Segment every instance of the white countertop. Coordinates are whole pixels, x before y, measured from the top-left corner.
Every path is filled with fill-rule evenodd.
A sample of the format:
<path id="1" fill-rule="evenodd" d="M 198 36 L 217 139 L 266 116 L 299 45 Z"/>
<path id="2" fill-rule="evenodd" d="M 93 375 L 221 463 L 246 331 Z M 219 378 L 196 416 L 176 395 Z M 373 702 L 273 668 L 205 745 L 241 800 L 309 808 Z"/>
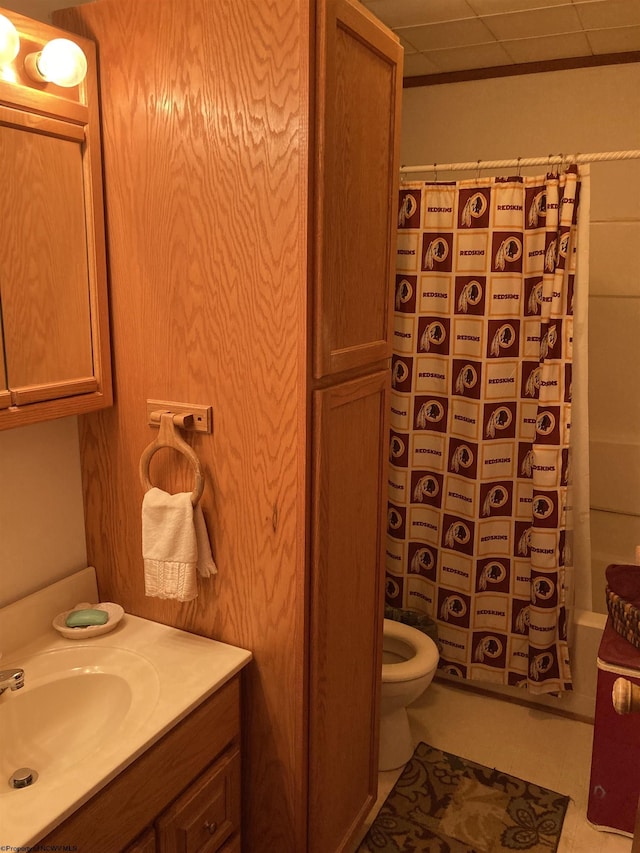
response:
<path id="1" fill-rule="evenodd" d="M 0 703 L 10 702 L 29 689 L 29 659 L 44 652 L 84 647 L 83 656 L 89 656 L 92 648 L 125 650 L 143 658 L 157 673 L 158 692 L 153 697 L 155 704 L 148 717 L 130 730 L 126 728 L 90 755 L 52 775 L 37 780 L 32 787 L 15 790 L 10 787 L 7 780 L 0 780 L 0 844 L 21 847 L 33 844 L 43 837 L 95 794 L 175 725 L 243 668 L 251 659 L 251 652 L 137 617 L 126 614 L 113 631 L 90 639 L 74 640 L 64 638 L 52 629 L 0 661 L 0 669 L 5 669 L 11 664 L 25 669 L 25 688 L 12 694 L 8 689 L 0 698 Z M 48 714 L 45 706 L 41 714 Z"/>

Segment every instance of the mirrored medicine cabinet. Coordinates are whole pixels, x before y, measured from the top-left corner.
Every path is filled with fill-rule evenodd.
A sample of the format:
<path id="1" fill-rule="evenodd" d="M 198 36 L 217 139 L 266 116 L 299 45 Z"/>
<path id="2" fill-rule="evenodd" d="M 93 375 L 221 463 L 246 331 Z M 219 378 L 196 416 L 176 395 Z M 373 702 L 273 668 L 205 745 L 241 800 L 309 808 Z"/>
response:
<path id="1" fill-rule="evenodd" d="M 19 34 L 19 51 L 12 61 L 0 61 L 0 430 L 95 410 L 112 404 L 108 316 L 105 238 L 95 45 L 88 40 L 1 8 L 0 13 L 12 23 Z M 45 45 L 58 38 L 72 39 L 87 59 L 87 76 L 78 85 L 59 85 L 28 72 L 30 59 L 40 56 Z"/>

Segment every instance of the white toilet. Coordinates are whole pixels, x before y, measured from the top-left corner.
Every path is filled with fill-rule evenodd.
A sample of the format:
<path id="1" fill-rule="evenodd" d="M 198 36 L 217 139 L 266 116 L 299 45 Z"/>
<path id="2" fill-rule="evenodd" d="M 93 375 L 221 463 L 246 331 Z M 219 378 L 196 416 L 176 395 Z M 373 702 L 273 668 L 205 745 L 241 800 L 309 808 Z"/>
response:
<path id="1" fill-rule="evenodd" d="M 413 627 L 393 620 L 384 619 L 379 758 L 379 770 L 391 770 L 402 766 L 411 758 L 414 749 L 406 707 L 418 698 L 431 683 L 437 667 L 439 656 L 437 646 L 429 636 Z"/>

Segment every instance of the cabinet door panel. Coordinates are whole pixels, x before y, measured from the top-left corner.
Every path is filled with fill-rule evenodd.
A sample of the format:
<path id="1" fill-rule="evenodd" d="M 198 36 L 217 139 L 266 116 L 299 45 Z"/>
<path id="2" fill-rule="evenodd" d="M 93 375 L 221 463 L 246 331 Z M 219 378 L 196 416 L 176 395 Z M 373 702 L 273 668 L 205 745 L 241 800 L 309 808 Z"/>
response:
<path id="1" fill-rule="evenodd" d="M 80 129 L 80 139 L 64 138 L 26 128 L 11 127 L 0 122 L 0 181 L 5 190 L 0 210 L 0 284 L 8 382 L 18 404 L 24 402 L 22 391 L 34 386 L 42 387 L 40 399 L 50 399 L 46 386 L 61 386 L 68 381 L 93 377 L 93 367 L 87 242 L 86 238 L 82 146 L 85 137 Z M 25 235 L 29 235 L 31 252 L 24 251 Z M 63 123 L 49 120 L 46 124 L 64 128 Z M 90 390 L 97 390 L 95 379 Z"/>
<path id="2" fill-rule="evenodd" d="M 318 853 L 343 850 L 375 801 L 377 784 L 378 710 L 381 672 L 382 592 L 382 552 L 388 439 L 387 435 L 388 371 L 384 371 L 314 393 L 313 504 L 311 599 L 309 797 L 309 852 Z"/>
<path id="3" fill-rule="evenodd" d="M 316 124 L 318 131 L 316 174 L 316 264 L 315 377 L 319 377 L 371 363 L 390 356 L 391 289 L 395 249 L 395 204 L 398 175 L 398 139 L 402 68 L 402 49 L 391 33 L 346 0 L 328 0 L 321 8 Z"/>

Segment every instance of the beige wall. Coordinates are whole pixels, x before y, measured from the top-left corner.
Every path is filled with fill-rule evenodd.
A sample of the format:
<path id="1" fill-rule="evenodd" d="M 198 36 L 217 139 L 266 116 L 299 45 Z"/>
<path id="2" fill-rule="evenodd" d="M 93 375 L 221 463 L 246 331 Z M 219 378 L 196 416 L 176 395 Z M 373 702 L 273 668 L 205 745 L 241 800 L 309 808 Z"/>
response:
<path id="1" fill-rule="evenodd" d="M 0 607 L 14 601 L 86 566 L 86 555 L 77 426 L 77 418 L 68 418 L 46 423 L 0 432 Z"/>
<path id="2" fill-rule="evenodd" d="M 640 272 L 640 160 L 591 164 L 591 191 L 589 340 L 593 604 L 594 609 L 605 613 L 604 568 L 609 562 L 633 562 L 635 545 L 640 543 Z M 581 153 L 640 148 L 640 63 L 575 70 L 407 89 L 404 93 L 401 162 L 406 165 L 544 156 L 550 153 Z M 470 178 L 473 173 L 439 173 L 438 179 Z M 539 167 L 522 172 L 540 174 Z"/>

